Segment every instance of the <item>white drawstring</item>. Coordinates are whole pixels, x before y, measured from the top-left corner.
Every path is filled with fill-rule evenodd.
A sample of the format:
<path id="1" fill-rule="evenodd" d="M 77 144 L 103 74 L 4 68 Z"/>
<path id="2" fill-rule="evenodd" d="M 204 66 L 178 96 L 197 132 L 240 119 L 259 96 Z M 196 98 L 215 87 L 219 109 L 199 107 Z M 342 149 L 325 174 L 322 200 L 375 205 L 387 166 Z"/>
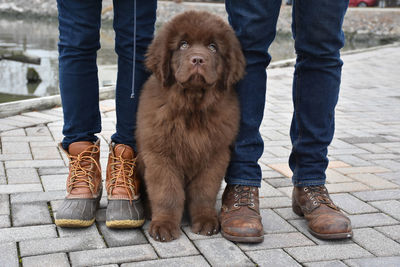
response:
<path id="1" fill-rule="evenodd" d="M 134 88 L 135 90 L 135 73 L 136 49 L 136 0 L 134 0 L 134 24 L 133 31 L 134 29 L 133 50 L 133 62 L 132 66 L 133 70 L 132 71 L 132 87 L 131 98 L 133 99 L 135 95 Z"/>

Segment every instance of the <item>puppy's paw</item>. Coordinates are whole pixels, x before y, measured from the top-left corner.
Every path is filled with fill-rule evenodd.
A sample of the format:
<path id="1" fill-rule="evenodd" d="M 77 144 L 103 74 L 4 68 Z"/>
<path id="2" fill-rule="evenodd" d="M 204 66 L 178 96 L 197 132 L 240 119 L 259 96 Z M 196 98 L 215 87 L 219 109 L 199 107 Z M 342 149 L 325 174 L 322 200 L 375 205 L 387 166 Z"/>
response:
<path id="1" fill-rule="evenodd" d="M 179 238 L 179 237 L 181 233 L 179 226 L 179 224 L 173 222 L 167 221 L 151 221 L 149 229 L 149 233 L 152 238 L 157 241 L 164 242 L 168 242 L 173 240 Z"/>
<path id="2" fill-rule="evenodd" d="M 217 216 L 208 216 L 202 215 L 204 216 L 196 216 L 196 218 L 192 219 L 192 225 L 191 229 L 193 233 L 210 236 L 218 233 L 219 231 L 219 224 Z"/>

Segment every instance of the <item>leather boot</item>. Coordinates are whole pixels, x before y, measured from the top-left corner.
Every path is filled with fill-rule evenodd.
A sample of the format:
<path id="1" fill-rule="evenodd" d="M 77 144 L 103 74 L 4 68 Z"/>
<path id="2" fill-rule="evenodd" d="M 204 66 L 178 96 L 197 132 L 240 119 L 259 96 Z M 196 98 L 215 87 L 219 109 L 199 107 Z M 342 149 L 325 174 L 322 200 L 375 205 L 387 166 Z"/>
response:
<path id="1" fill-rule="evenodd" d="M 95 215 L 102 193 L 102 184 L 100 164 L 99 162 L 100 150 L 99 145 L 101 140 L 99 140 L 95 143 L 87 141 L 75 142 L 69 145 L 68 151 L 65 151 L 60 144 L 60 148 L 65 152 L 69 159 L 69 175 L 67 179 L 67 195 L 57 212 L 55 221 L 56 225 L 63 227 L 86 227 L 92 225 L 95 219 Z"/>
<path id="2" fill-rule="evenodd" d="M 140 181 L 136 176 L 136 158 L 134 150 L 130 146 L 122 144 L 112 144 L 111 143 L 107 169 L 106 184 L 108 199 L 108 204 L 106 212 L 106 225 L 111 228 L 133 228 L 142 226 L 145 223 L 143 205 L 140 196 Z"/>
<path id="3" fill-rule="evenodd" d="M 352 237 L 352 229 L 350 219 L 342 213 L 338 207 L 333 203 L 325 186 L 319 186 L 295 187 L 294 186 L 292 198 L 292 208 L 295 213 L 300 216 L 304 216 L 308 223 L 309 232 L 320 239 L 339 239 Z"/>
<path id="4" fill-rule="evenodd" d="M 223 194 L 221 211 L 219 217 L 221 228 L 221 233 L 226 239 L 237 242 L 258 243 L 264 241 L 264 233 L 259 210 L 259 204 L 258 189 L 257 187 L 238 185 L 227 185 Z"/>

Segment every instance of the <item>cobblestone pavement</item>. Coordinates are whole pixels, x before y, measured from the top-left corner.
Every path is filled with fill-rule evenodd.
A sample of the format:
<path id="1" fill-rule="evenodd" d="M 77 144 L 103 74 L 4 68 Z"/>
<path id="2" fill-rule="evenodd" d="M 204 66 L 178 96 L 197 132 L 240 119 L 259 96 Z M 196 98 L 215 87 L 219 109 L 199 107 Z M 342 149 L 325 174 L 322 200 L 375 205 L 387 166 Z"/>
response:
<path id="1" fill-rule="evenodd" d="M 290 172 L 287 162 L 291 147 L 288 134 L 292 111 L 291 86 L 292 67 L 269 70 L 268 93 L 265 115 L 261 130 L 265 143 L 265 152 L 260 161 L 263 171 L 263 182 L 260 201 L 265 233 L 265 242 L 255 245 L 231 243 L 220 236 L 206 237 L 192 234 L 184 221 L 180 239 L 169 243 L 158 243 L 149 238 L 146 225 L 143 229 L 129 230 L 111 230 L 104 226 L 106 199 L 102 200 L 95 225 L 85 229 L 64 229 L 54 226 L 54 215 L 64 194 L 67 169 L 67 159 L 56 146 L 61 139 L 62 109 L 58 108 L 0 119 L 1 152 L 0 157 L 0 266 L 87 266 L 91 265 L 124 266 L 256 266 L 379 266 L 400 266 L 400 50 L 398 46 L 345 56 L 341 94 L 336 113 L 337 128 L 335 137 L 329 151 L 331 162 L 327 171 L 327 186 L 334 200 L 352 220 L 355 235 L 350 241 L 324 241 L 316 239 L 307 232 L 305 222 L 291 211 L 290 193 L 291 189 Z M 115 127 L 114 100 L 101 101 L 103 124 L 101 152 L 101 162 L 104 170 L 106 165 L 107 144 Z"/>

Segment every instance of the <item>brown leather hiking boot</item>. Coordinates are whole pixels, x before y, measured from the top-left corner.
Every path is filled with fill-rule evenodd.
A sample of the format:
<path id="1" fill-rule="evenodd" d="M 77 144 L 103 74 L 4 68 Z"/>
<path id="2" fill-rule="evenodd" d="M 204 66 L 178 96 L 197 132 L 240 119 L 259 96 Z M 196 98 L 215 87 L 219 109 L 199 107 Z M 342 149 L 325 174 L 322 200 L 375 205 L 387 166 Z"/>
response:
<path id="1" fill-rule="evenodd" d="M 258 188 L 256 187 L 239 185 L 227 185 L 223 194 L 221 211 L 219 217 L 221 228 L 221 233 L 226 239 L 237 242 L 258 243 L 264 241 L 264 233 L 259 208 Z"/>
<path id="2" fill-rule="evenodd" d="M 55 221 L 56 225 L 63 227 L 86 227 L 92 225 L 95 219 L 95 215 L 102 193 L 102 187 L 101 170 L 99 162 L 100 150 L 99 145 L 101 140 L 99 140 L 95 143 L 87 141 L 75 142 L 69 145 L 68 151 L 65 151 L 60 144 L 60 148 L 65 152 L 69 159 L 69 175 L 67 179 L 67 195 L 57 212 Z"/>
<path id="3" fill-rule="evenodd" d="M 292 207 L 294 212 L 300 216 L 304 216 L 308 222 L 309 232 L 320 239 L 340 239 L 352 237 L 352 229 L 350 219 L 342 213 L 338 207 L 333 203 L 325 186 L 321 184 L 321 186 L 295 187 L 294 186 L 292 198 Z"/>
<path id="4" fill-rule="evenodd" d="M 136 175 L 136 159 L 134 150 L 130 146 L 122 144 L 111 144 L 107 170 L 106 185 L 108 197 L 108 204 L 106 212 L 106 225 L 111 228 L 130 228 L 139 227 L 144 224 L 144 212 L 139 190 L 140 182 Z"/>

